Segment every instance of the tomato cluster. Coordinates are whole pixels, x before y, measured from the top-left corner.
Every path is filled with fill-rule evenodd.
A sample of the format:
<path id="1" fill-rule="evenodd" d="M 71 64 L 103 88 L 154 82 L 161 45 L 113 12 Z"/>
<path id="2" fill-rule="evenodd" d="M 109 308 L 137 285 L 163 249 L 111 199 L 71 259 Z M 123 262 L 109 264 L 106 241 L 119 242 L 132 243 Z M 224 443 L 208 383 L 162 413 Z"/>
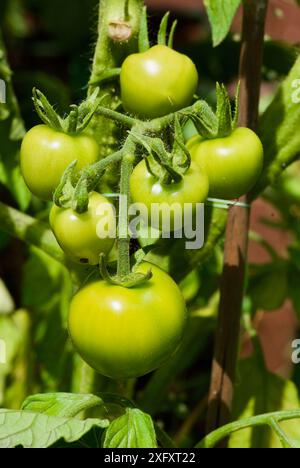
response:
<path id="1" fill-rule="evenodd" d="M 182 339 L 186 316 L 186 307 L 181 291 L 169 275 L 154 265 L 144 262 L 134 269 L 131 274 L 145 277 L 145 281 L 134 285 L 126 283 L 127 277 L 114 281 L 103 274 L 103 279 L 87 285 L 76 294 L 71 303 L 69 318 L 69 331 L 73 344 L 85 361 L 102 374 L 115 379 L 136 377 L 154 370 L 176 351 Z M 217 134 L 209 139 L 199 135 L 178 147 L 186 157 L 185 161 L 178 161 L 178 154 L 165 152 L 161 161 L 160 176 L 152 171 L 146 157 L 136 164 L 131 174 L 129 182 L 132 202 L 144 204 L 150 215 L 153 204 L 163 205 L 168 209 L 174 203 L 184 211 L 185 204 L 190 204 L 193 213 L 198 203 L 204 203 L 208 196 L 225 199 L 237 198 L 251 190 L 259 177 L 263 164 L 263 147 L 257 135 L 247 128 L 237 128 L 221 139 Z M 124 110 L 135 116 L 137 122 L 141 123 L 139 119 L 156 119 L 183 109 L 191 104 L 198 85 L 198 74 L 195 66 L 189 58 L 164 45 L 158 45 L 142 53 L 130 55 L 122 65 L 120 80 L 122 101 Z M 100 152 L 98 142 L 85 132 L 68 133 L 46 125 L 38 125 L 28 132 L 24 139 L 21 150 L 21 166 L 24 179 L 32 193 L 43 200 L 51 200 L 67 168 L 76 160 L 77 164 L 68 183 L 75 186 L 83 170 L 98 161 Z M 116 223 L 115 209 L 102 194 L 95 192 L 90 192 L 86 211 L 78 213 L 68 197 L 59 206 L 53 204 L 50 214 L 50 225 L 57 240 L 66 255 L 76 262 L 97 265 L 100 257 L 109 255 L 115 243 L 108 226 Z M 157 230 L 163 229 L 159 220 Z M 176 224 L 173 214 L 172 223 Z"/>

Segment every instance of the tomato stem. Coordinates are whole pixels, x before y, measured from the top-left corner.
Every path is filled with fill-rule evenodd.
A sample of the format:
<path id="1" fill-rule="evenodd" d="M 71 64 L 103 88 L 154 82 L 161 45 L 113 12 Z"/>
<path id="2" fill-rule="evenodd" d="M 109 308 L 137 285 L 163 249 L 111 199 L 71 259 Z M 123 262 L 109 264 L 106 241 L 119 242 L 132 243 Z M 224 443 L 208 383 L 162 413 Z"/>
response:
<path id="1" fill-rule="evenodd" d="M 111 109 L 100 106 L 97 110 L 97 114 L 116 122 L 129 128 L 133 127 L 136 123 L 136 119 L 133 118 L 129 116 L 122 114 Z"/>
<path id="2" fill-rule="evenodd" d="M 117 276 L 121 279 L 128 276 L 130 273 L 130 236 L 128 226 L 129 222 L 128 215 L 128 208 L 130 201 L 130 177 L 133 169 L 135 146 L 131 139 L 128 139 L 124 149 L 125 153 L 126 152 L 122 160 L 121 167 L 120 192 L 119 203 L 119 214 L 118 237 L 118 269 Z"/>
<path id="3" fill-rule="evenodd" d="M 78 121 L 78 106 L 74 105 L 71 106 L 71 111 L 69 115 L 68 124 L 68 133 L 76 133 Z"/>
<path id="4" fill-rule="evenodd" d="M 119 87 L 111 80 L 101 82 L 102 77 L 106 75 L 112 69 L 118 69 L 122 64 L 127 55 L 138 51 L 138 35 L 140 19 L 144 2 L 141 0 L 108 0 L 100 0 L 99 5 L 98 35 L 93 62 L 92 72 L 90 77 L 89 94 L 91 94 L 97 84 L 101 83 L 100 97 L 105 96 L 104 101 L 104 105 L 112 110 L 116 110 L 120 104 Z M 116 124 L 114 119 L 110 121 L 100 112 L 96 112 L 91 122 L 91 128 L 96 139 L 100 145 L 101 151 L 101 156 L 104 157 L 116 150 L 119 144 L 120 138 L 123 138 L 123 133 Z M 109 25 L 117 19 L 124 19 L 124 15 L 131 29 L 131 35 L 128 41 L 120 47 L 120 43 L 112 41 L 109 35 Z"/>
<path id="5" fill-rule="evenodd" d="M 144 5 L 142 12 L 140 23 L 139 32 L 138 44 L 140 53 L 147 51 L 150 47 L 148 28 L 147 8 Z"/>

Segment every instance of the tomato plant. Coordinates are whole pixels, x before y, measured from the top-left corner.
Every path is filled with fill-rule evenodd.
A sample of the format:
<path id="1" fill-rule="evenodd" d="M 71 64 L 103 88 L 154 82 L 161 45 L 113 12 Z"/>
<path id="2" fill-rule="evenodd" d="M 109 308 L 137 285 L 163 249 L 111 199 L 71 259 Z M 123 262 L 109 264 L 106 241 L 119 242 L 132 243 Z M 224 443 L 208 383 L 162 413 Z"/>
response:
<path id="1" fill-rule="evenodd" d="M 178 33 L 176 19 L 169 29 L 170 12 L 163 15 L 155 38 L 157 13 L 149 17 L 143 0 L 99 0 L 99 17 L 94 58 L 88 56 L 96 0 L 36 2 L 4 0 L 0 18 L 0 447 L 65 447 L 166 449 L 162 460 L 188 461 L 176 447 L 183 448 L 197 462 L 197 449 L 217 446 L 240 447 L 299 447 L 299 378 L 300 346 L 298 336 L 300 309 L 299 273 L 300 269 L 299 189 L 300 119 L 299 92 L 300 61 L 293 44 L 272 41 L 278 38 L 278 21 L 289 27 L 288 13 L 292 9 L 296 24 L 300 19 L 300 11 L 296 5 L 282 6 L 283 14 L 270 15 L 267 40 L 264 46 L 266 11 L 274 0 L 227 0 L 225 16 L 223 1 L 204 2 L 204 9 L 189 4 L 192 14 L 182 18 Z M 228 34 L 234 15 L 243 2 L 241 45 Z M 215 47 L 228 35 L 226 43 L 213 49 L 205 33 L 206 9 Z M 107 450 L 104 462 L 124 462 L 121 452 Z M 73 32 L 66 34 L 66 17 Z M 239 83 L 234 97 L 232 83 Z M 34 112 L 29 98 L 32 88 Z M 17 69 L 11 71 L 9 58 Z M 134 209 L 143 214 L 135 218 Z M 37 125 L 36 113 L 43 124 Z M 152 13 L 156 7 L 149 1 Z M 275 18 L 276 32 L 271 27 Z"/>
<path id="2" fill-rule="evenodd" d="M 153 118 L 162 116 L 180 109 L 189 105 L 192 101 L 197 88 L 198 80 L 198 75 L 196 67 L 189 57 L 179 53 L 164 45 L 157 45 L 142 53 L 137 54 L 133 54 L 127 57 L 122 66 L 120 79 L 121 81 L 121 90 L 122 102 L 125 110 L 130 113 L 146 118 Z"/>

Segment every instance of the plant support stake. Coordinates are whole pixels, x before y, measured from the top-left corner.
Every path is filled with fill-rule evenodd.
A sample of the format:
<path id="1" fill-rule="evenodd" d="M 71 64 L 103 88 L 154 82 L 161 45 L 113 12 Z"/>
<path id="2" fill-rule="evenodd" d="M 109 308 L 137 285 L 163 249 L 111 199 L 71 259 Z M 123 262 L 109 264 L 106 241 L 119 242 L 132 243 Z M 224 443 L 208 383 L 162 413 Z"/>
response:
<path id="1" fill-rule="evenodd" d="M 250 213 L 250 209 L 236 205 L 230 208 L 229 216 L 227 224 L 224 257 L 224 267 L 221 282 L 221 292 L 218 325 L 217 329 L 210 389 L 206 430 L 209 433 L 230 421 L 234 390 L 236 369 L 240 337 L 240 327 L 242 303 L 244 290 L 245 268 L 247 258 L 248 236 Z M 239 126 L 249 127 L 255 131 L 257 129 L 263 50 L 264 34 L 268 0 L 244 0 L 243 27 L 240 60 L 240 78 L 241 82 Z M 243 197 L 239 201 L 243 203 L 248 203 L 248 197 Z"/>

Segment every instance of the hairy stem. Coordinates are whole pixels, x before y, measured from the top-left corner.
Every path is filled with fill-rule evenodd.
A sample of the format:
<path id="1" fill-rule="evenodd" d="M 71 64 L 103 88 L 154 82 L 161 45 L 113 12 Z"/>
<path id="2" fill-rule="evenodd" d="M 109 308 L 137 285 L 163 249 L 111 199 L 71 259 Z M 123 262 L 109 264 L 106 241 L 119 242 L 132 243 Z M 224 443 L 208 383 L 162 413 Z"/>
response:
<path id="1" fill-rule="evenodd" d="M 98 37 L 93 62 L 92 73 L 91 73 L 89 93 L 93 92 L 95 85 L 92 83 L 98 83 L 101 79 L 102 75 L 110 69 L 114 69 L 120 67 L 127 55 L 137 51 L 138 45 L 138 33 L 140 17 L 143 5 L 143 0 L 132 0 L 129 2 L 125 0 L 100 0 L 99 7 Z M 101 147 L 102 156 L 104 157 L 116 150 L 119 144 L 120 136 L 119 130 L 114 121 L 108 121 L 101 113 L 97 113 L 92 120 L 91 125 L 92 130 Z M 118 86 L 114 81 L 110 81 L 101 85 L 101 91 L 99 97 L 105 96 L 103 101 L 103 105 L 113 110 L 117 108 L 120 103 Z M 128 29 L 129 36 L 125 41 L 119 40 L 122 35 L 118 34 L 118 23 L 121 29 L 124 21 L 128 22 Z"/>
<path id="2" fill-rule="evenodd" d="M 118 277 L 126 277 L 130 272 L 130 236 L 128 226 L 129 222 L 128 213 L 128 209 L 130 201 L 130 177 L 132 172 L 134 159 L 135 145 L 130 142 L 130 138 L 124 148 L 125 154 L 122 160 L 121 167 L 120 193 L 119 206 L 119 215 L 118 238 Z"/>

